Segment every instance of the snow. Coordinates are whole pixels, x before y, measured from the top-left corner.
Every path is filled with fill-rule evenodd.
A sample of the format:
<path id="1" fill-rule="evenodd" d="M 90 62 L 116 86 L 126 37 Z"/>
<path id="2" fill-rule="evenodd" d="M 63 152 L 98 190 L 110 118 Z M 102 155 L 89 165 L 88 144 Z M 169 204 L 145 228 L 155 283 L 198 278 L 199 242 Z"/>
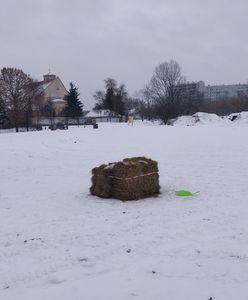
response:
<path id="1" fill-rule="evenodd" d="M 229 115 L 228 118 L 231 120 L 234 116 L 236 117 L 234 121 L 232 122 L 235 124 L 248 124 L 248 111 L 244 111 L 239 113 Z"/>
<path id="2" fill-rule="evenodd" d="M 149 120 L 139 121 L 137 119 L 136 123 L 145 124 L 146 125 L 153 126 L 162 125 L 163 123 L 162 122 L 158 120 L 154 120 L 150 121 Z"/>
<path id="3" fill-rule="evenodd" d="M 90 111 L 84 116 L 89 117 L 98 117 L 101 115 L 97 112 L 92 110 L 93 111 Z"/>
<path id="4" fill-rule="evenodd" d="M 0 299 L 9 300 L 60 300 L 133 299 L 150 300 L 170 299 L 174 300 L 191 299 L 246 300 L 248 293 L 248 230 L 247 208 L 248 131 L 246 126 L 211 125 L 199 126 L 148 126 L 139 122 L 131 126 L 124 124 L 99 124 L 99 129 L 77 127 L 64 131 L 48 131 L 0 135 L 0 291 Z M 128 157 L 143 155 L 158 161 L 160 172 L 161 197 L 125 203 L 111 199 L 101 199 L 89 195 L 91 168 Z M 201 191 L 198 196 L 186 198 L 175 197 L 175 190 Z"/>
<path id="5" fill-rule="evenodd" d="M 53 99 L 52 102 L 55 103 L 66 103 L 66 101 L 62 99 Z"/>
<path id="6" fill-rule="evenodd" d="M 111 111 L 109 110 L 100 110 L 96 111 L 92 110 L 88 112 L 85 116 L 86 117 L 107 117 L 111 116 Z"/>
<path id="7" fill-rule="evenodd" d="M 215 114 L 206 113 L 202 112 L 198 112 L 191 116 L 182 116 L 177 118 L 173 123 L 173 125 L 193 126 L 196 125 L 205 125 L 210 124 L 214 125 L 218 124 L 229 123 L 229 120 L 221 118 L 221 117 Z"/>
<path id="8" fill-rule="evenodd" d="M 0 134 L 5 133 L 11 133 L 15 132 L 15 129 L 13 128 L 9 129 L 0 129 Z"/>

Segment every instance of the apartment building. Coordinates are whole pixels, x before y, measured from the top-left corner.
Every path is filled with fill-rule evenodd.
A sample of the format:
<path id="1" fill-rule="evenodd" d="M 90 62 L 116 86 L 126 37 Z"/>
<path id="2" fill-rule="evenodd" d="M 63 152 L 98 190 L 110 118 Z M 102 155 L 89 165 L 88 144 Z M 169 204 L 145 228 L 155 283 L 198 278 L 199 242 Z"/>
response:
<path id="1" fill-rule="evenodd" d="M 204 93 L 204 97 L 205 99 L 209 99 L 214 101 L 219 99 L 228 98 L 235 98 L 248 95 L 248 84 L 233 84 L 231 85 L 212 85 L 205 86 Z"/>
<path id="2" fill-rule="evenodd" d="M 213 101 L 226 98 L 235 98 L 243 96 L 248 96 L 248 84 L 242 84 L 220 85 L 207 85 L 202 81 L 198 81 L 200 82 L 187 83 L 179 85 L 180 90 L 183 92 L 188 93 L 191 97 L 193 99 L 199 99 L 199 96 L 203 96 L 200 98 L 208 99 Z"/>

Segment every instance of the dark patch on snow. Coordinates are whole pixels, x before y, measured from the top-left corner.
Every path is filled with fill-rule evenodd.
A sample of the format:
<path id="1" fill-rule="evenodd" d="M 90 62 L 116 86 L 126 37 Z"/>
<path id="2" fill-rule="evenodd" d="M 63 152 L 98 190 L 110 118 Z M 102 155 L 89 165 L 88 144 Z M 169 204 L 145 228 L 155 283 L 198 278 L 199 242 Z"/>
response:
<path id="1" fill-rule="evenodd" d="M 83 262 L 88 262 L 90 260 L 87 258 L 78 258 L 78 261 Z"/>
<path id="2" fill-rule="evenodd" d="M 30 238 L 32 239 L 24 240 L 24 242 L 25 244 L 31 241 L 41 241 L 43 243 L 45 242 L 40 238 Z"/>

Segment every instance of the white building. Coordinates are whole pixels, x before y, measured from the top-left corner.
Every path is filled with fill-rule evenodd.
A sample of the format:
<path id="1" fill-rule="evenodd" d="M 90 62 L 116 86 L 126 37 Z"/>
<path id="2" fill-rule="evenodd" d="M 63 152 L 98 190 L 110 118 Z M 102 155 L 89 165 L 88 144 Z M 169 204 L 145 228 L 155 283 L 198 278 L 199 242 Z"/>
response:
<path id="1" fill-rule="evenodd" d="M 42 89 L 43 95 L 43 105 L 46 105 L 50 100 L 52 103 L 53 107 L 57 114 L 61 112 L 64 108 L 66 106 L 66 102 L 64 99 L 65 96 L 68 92 L 65 87 L 61 80 L 58 76 L 51 74 L 47 74 L 43 76 L 44 80 L 37 83 L 40 87 Z"/>
<path id="2" fill-rule="evenodd" d="M 122 116 L 117 116 L 113 114 L 114 113 L 109 110 L 101 110 L 93 111 L 93 110 L 91 111 L 85 115 L 85 118 L 86 122 L 96 123 L 107 122 L 121 122 L 125 121 L 124 117 Z"/>
<path id="3" fill-rule="evenodd" d="M 211 85 L 205 86 L 204 93 L 204 97 L 205 99 L 216 100 L 226 98 L 236 98 L 242 96 L 248 96 L 248 84 L 235 84 L 231 85 L 217 85 L 209 86 Z"/>
<path id="4" fill-rule="evenodd" d="M 191 96 L 194 99 L 198 100 L 198 96 L 202 94 L 204 99 L 208 99 L 213 101 L 221 99 L 230 98 L 235 98 L 243 96 L 248 96 L 248 84 L 243 84 L 221 85 L 205 85 L 204 81 L 200 81 L 198 82 L 188 83 L 182 84 L 178 86 L 183 92 L 188 92 Z"/>
<path id="5" fill-rule="evenodd" d="M 177 85 L 177 87 L 176 88 L 182 93 L 190 96 L 192 99 L 197 100 L 198 100 L 202 97 L 203 97 L 205 89 L 205 83 L 202 81 L 198 81 L 200 82 L 189 82 Z"/>

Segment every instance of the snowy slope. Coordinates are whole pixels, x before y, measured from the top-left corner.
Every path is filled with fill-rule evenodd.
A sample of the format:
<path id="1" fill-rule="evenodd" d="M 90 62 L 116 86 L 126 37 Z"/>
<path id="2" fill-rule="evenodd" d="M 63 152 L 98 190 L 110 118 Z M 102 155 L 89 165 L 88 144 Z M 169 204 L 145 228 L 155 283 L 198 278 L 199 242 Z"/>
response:
<path id="1" fill-rule="evenodd" d="M 129 299 L 152 300 L 168 299 L 172 300 L 191 299 L 246 300 L 248 296 L 248 228 L 247 207 L 248 133 L 247 128 L 235 126 L 199 126 L 193 127 L 145 126 L 140 123 L 132 127 L 125 124 L 99 124 L 99 129 L 85 128 L 73 128 L 66 131 L 0 134 L 0 299 L 7 300 L 64 300 Z M 124 202 L 113 200 L 103 200 L 89 195 L 90 171 L 96 165 L 143 154 L 159 161 L 162 192 L 161 197 L 133 202 Z M 174 190 L 187 189 L 200 192 L 199 196 L 188 198 L 176 198 Z"/>

